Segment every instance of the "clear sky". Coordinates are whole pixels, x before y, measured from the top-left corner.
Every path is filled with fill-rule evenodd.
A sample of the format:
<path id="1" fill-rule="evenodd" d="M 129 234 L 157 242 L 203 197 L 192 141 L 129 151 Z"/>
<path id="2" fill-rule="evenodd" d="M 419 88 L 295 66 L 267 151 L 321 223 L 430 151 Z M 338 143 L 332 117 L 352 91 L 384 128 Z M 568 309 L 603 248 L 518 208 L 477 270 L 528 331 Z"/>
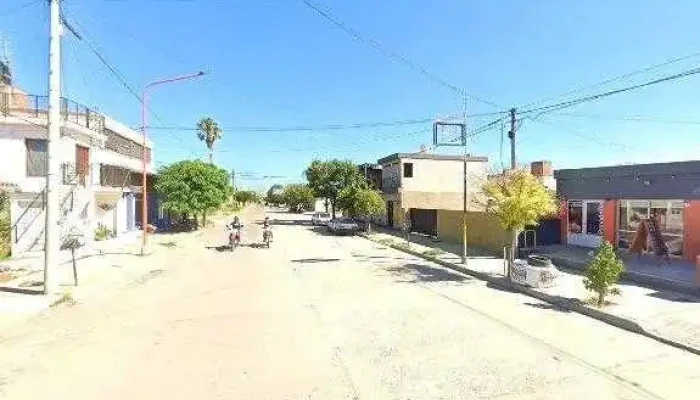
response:
<path id="1" fill-rule="evenodd" d="M 428 118 L 461 112 L 462 97 L 354 38 L 295 0 L 63 0 L 66 18 L 139 90 L 153 80 L 201 70 L 208 71 L 207 77 L 158 89 L 152 96 L 152 125 L 193 127 L 201 116 L 212 116 L 224 129 L 224 137 L 217 145 L 215 160 L 221 166 L 257 176 L 285 176 L 272 179 L 240 182 L 261 189 L 272 183 L 302 180 L 301 171 L 314 158 L 346 157 L 356 162 L 371 162 L 390 153 L 416 151 L 421 144 L 431 144 L 431 124 L 340 130 L 253 132 L 237 130 L 241 126 L 283 127 L 305 125 L 346 124 Z M 524 0 L 313 0 L 347 24 L 467 92 L 496 103 L 500 108 L 468 100 L 467 113 L 487 113 L 517 107 L 681 56 L 700 53 L 700 2 L 689 0 L 548 1 Z M 533 120 L 523 120 L 518 136 L 518 162 L 548 159 L 558 168 L 700 158 L 700 74 L 679 80 L 585 104 Z M 18 85 L 30 93 L 47 93 L 48 6 L 44 0 L 22 7 L 28 0 L 1 0 L 0 5 L 0 33 L 9 39 L 12 64 Z M 134 127 L 139 125 L 139 103 L 80 41 L 69 35 L 64 36 L 64 94 Z M 150 130 L 159 163 L 205 155 L 205 148 L 192 130 Z M 700 54 L 680 62 L 570 96 L 542 102 L 546 104 L 642 82 L 700 66 Z M 507 138 L 501 152 L 501 130 L 497 129 L 476 136 L 470 143 L 470 153 L 488 156 L 495 167 L 509 161 Z M 494 120 L 494 116 L 469 119 L 472 128 Z M 629 121 L 626 117 L 637 117 L 646 121 Z"/>

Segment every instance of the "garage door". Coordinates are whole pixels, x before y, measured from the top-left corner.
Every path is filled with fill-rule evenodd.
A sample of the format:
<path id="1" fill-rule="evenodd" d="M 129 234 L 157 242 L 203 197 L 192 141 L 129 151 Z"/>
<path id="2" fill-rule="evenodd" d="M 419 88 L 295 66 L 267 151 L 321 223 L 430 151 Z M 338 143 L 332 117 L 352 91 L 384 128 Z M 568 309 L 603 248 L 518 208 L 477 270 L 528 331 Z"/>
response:
<path id="1" fill-rule="evenodd" d="M 436 236 L 437 234 L 437 209 L 410 209 L 411 231 Z"/>

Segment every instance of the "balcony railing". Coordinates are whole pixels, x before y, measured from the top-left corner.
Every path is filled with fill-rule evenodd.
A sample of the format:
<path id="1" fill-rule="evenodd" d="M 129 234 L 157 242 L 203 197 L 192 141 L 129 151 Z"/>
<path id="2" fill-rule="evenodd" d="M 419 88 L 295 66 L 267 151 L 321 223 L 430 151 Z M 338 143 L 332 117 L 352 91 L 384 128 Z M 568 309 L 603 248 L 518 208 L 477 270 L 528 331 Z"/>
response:
<path id="1" fill-rule="evenodd" d="M 14 116 L 22 118 L 48 118 L 48 96 L 41 96 L 26 94 L 18 92 L 12 93 L 0 93 L 0 114 L 7 116 Z M 104 116 L 101 114 L 85 106 L 65 98 L 61 98 L 61 116 L 64 121 L 71 122 L 99 133 L 103 133 L 104 125 Z"/>

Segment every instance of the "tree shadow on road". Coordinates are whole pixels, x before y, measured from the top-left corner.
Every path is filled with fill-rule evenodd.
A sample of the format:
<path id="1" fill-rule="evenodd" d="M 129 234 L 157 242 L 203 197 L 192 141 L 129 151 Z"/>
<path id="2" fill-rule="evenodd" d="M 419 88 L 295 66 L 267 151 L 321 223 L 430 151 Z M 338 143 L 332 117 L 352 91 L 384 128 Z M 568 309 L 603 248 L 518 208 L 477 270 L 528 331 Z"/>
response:
<path id="1" fill-rule="evenodd" d="M 270 225 L 291 226 L 310 226 L 312 225 L 310 220 L 306 219 L 281 220 L 277 219 L 273 219 L 269 220 Z M 261 222 L 258 224 L 262 224 Z"/>
<path id="2" fill-rule="evenodd" d="M 413 264 L 409 263 L 401 266 L 393 267 L 386 269 L 391 275 L 405 279 L 399 279 L 400 282 L 416 283 L 417 282 L 464 282 L 472 280 L 472 278 L 444 269 L 421 264 Z"/>

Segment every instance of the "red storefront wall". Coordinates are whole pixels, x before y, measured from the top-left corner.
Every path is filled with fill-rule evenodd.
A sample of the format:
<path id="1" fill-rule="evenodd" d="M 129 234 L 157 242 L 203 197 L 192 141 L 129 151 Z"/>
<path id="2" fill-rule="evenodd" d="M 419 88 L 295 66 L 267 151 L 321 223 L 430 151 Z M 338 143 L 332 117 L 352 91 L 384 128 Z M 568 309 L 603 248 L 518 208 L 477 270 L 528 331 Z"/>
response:
<path id="1" fill-rule="evenodd" d="M 692 200 L 685 203 L 683 215 L 683 228 L 684 232 L 683 249 L 683 255 L 685 259 L 695 261 L 696 256 L 700 255 L 700 200 Z"/>
<path id="2" fill-rule="evenodd" d="M 617 237 L 618 221 L 617 215 L 618 209 L 618 200 L 605 200 L 603 206 L 603 236 L 604 240 L 610 242 L 616 248 L 618 244 L 616 238 Z"/>

